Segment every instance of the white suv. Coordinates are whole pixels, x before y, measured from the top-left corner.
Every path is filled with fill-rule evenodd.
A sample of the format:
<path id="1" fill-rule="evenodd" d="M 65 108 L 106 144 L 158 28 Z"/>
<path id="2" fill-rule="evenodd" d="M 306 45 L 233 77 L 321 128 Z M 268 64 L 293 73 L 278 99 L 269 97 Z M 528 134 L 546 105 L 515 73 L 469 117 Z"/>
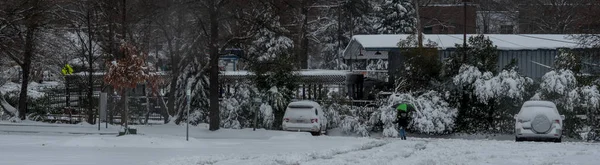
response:
<path id="1" fill-rule="evenodd" d="M 287 108 L 285 112 L 283 121 L 282 126 L 284 131 L 303 131 L 310 132 L 314 135 L 326 134 L 327 123 L 327 119 L 324 115 L 322 108 L 319 104 L 313 101 L 308 101 L 298 101 L 290 103 Z"/>
<path id="2" fill-rule="evenodd" d="M 561 142 L 562 136 L 563 125 L 564 115 L 559 114 L 555 104 L 551 102 L 547 101 L 526 101 L 523 105 L 519 113 L 515 117 L 516 122 L 515 125 L 515 135 L 516 141 L 533 140 L 551 140 L 555 142 Z"/>

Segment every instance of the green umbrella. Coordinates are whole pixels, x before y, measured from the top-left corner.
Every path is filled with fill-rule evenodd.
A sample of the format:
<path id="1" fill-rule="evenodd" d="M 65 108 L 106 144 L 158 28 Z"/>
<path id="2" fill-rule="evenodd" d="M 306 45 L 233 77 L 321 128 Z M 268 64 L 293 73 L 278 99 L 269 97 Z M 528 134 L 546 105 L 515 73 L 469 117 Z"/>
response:
<path id="1" fill-rule="evenodd" d="M 403 103 L 401 104 L 396 104 L 395 106 L 396 110 L 401 111 L 407 112 L 409 108 L 410 106 L 411 108 L 411 105 Z"/>

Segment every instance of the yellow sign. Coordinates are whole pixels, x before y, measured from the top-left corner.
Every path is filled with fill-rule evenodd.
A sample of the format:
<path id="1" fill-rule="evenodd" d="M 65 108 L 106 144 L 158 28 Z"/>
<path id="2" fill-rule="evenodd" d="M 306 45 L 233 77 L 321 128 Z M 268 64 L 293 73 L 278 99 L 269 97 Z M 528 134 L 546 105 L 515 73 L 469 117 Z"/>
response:
<path id="1" fill-rule="evenodd" d="M 69 64 L 67 64 L 62 68 L 61 73 L 64 75 L 70 75 L 72 74 L 74 70 L 72 68 Z"/>

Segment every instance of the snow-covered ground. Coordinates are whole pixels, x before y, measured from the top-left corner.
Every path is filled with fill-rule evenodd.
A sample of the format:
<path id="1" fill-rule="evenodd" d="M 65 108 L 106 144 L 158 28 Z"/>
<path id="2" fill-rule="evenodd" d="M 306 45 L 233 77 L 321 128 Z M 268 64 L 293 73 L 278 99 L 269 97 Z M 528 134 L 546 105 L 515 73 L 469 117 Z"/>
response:
<path id="1" fill-rule="evenodd" d="M 265 165 L 272 164 L 385 164 L 413 164 L 417 165 L 452 164 L 532 164 L 536 165 L 561 164 L 593 165 L 600 161 L 600 144 L 577 142 L 551 143 L 486 140 L 411 138 L 407 140 L 327 136 L 313 137 L 305 133 L 244 129 L 240 130 L 230 130 L 224 129 L 214 132 L 208 131 L 205 125 L 190 128 L 190 141 L 185 141 L 185 126 L 168 125 L 138 126 L 139 135 L 134 135 L 118 137 L 101 133 L 116 133 L 117 127 L 102 128 L 99 132 L 96 125 L 39 124 L 41 123 L 24 122 L 18 124 L 0 123 L 0 165 L 34 165 L 75 164 L 80 165 L 97 164 L 156 165 L 249 164 Z"/>
<path id="2" fill-rule="evenodd" d="M 38 98 L 43 97 L 45 93 L 43 92 L 42 91 L 60 86 L 61 85 L 63 85 L 58 82 L 54 81 L 46 81 L 42 83 L 31 82 L 28 86 L 28 96 L 34 98 Z M 0 86 L 0 95 L 3 95 L 9 93 L 9 92 L 20 91 L 21 85 L 16 83 L 11 82 L 7 82 L 6 84 Z"/>

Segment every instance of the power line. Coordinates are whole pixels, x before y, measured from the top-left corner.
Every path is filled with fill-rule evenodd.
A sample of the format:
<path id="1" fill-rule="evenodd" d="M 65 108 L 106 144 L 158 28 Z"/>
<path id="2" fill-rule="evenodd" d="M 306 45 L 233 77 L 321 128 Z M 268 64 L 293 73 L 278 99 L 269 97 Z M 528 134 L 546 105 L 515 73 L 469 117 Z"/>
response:
<path id="1" fill-rule="evenodd" d="M 527 46 L 526 46 L 514 43 L 514 42 L 507 41 L 502 39 L 496 38 L 498 37 L 489 36 L 488 37 L 497 39 L 497 40 L 505 42 L 518 46 L 525 47 L 529 47 Z"/>
<path id="2" fill-rule="evenodd" d="M 530 36 L 522 34 L 515 34 L 517 35 L 530 38 L 545 40 L 559 42 L 574 44 L 579 44 L 575 42 L 563 41 L 565 40 L 559 40 L 547 38 L 532 36 Z"/>

